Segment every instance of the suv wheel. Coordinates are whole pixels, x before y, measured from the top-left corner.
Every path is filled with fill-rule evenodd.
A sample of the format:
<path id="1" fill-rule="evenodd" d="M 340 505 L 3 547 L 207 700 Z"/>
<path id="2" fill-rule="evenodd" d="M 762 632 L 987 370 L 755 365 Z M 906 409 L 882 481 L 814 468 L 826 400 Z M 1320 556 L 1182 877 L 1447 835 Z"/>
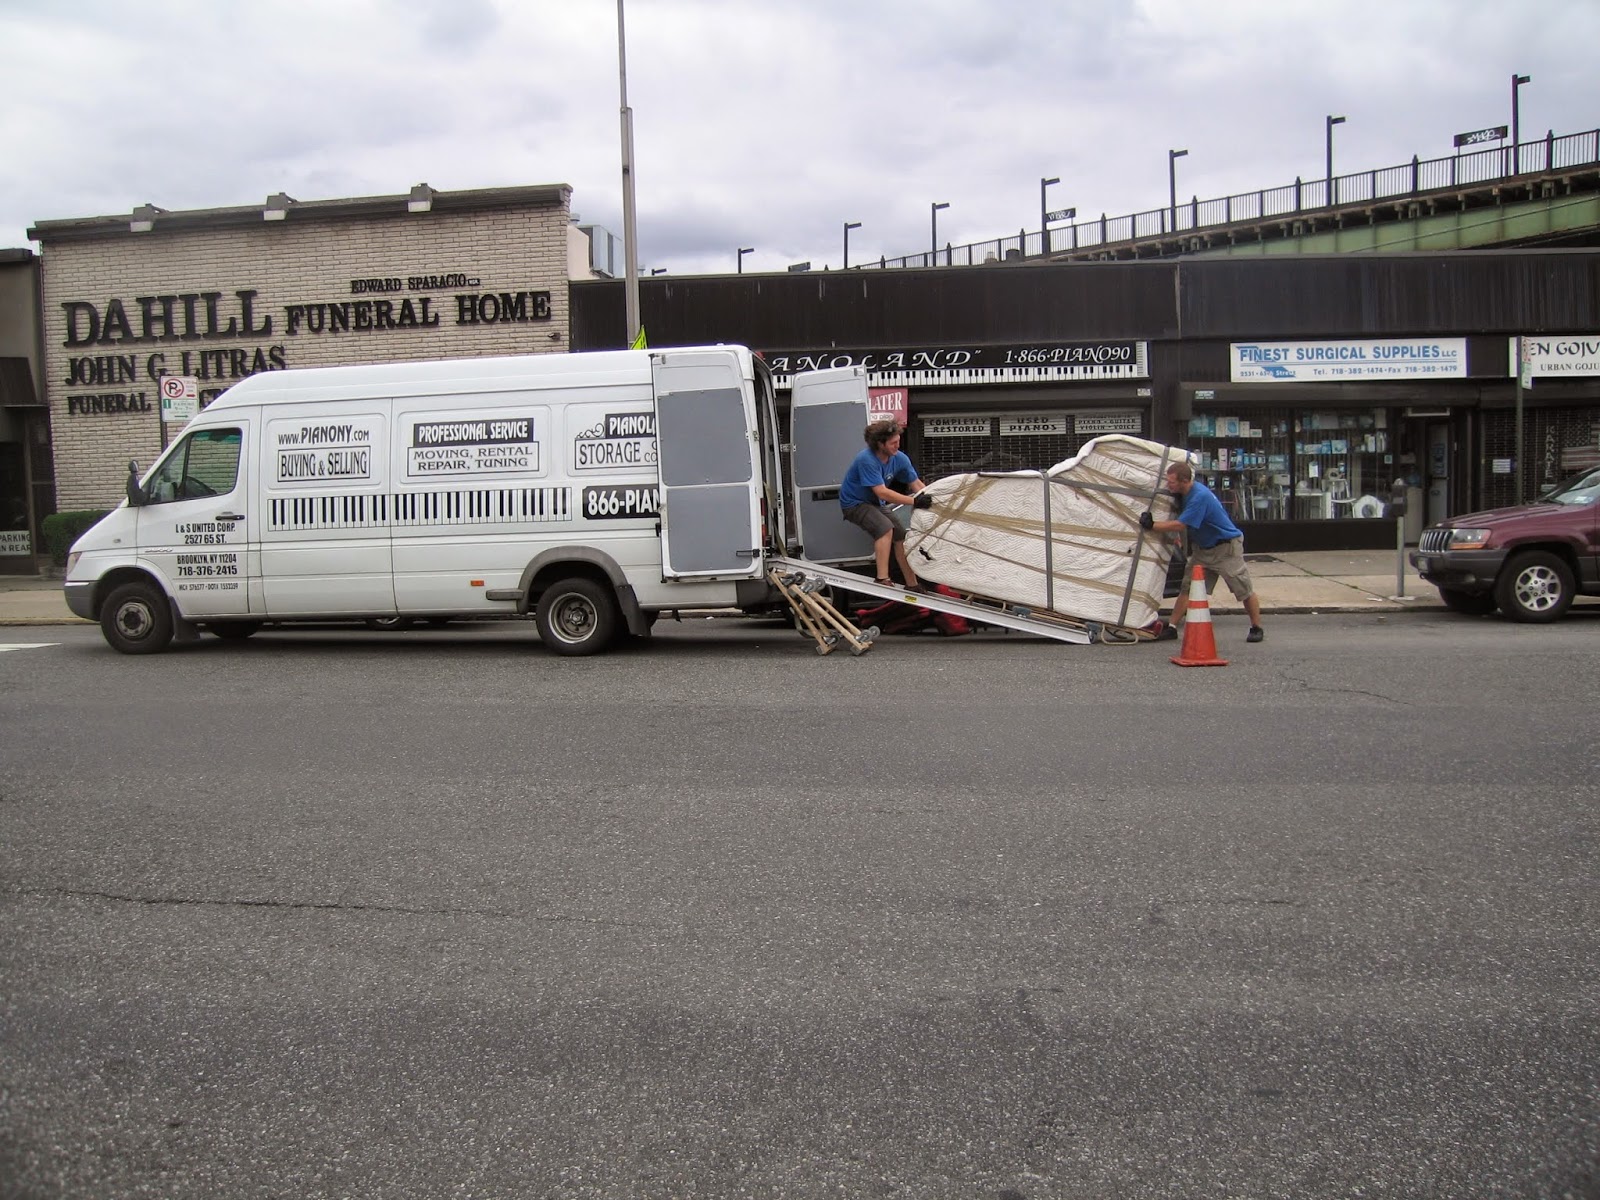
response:
<path id="1" fill-rule="evenodd" d="M 1499 608 L 1507 617 L 1520 622 L 1546 623 L 1558 619 L 1572 603 L 1575 585 L 1572 571 L 1560 557 L 1544 551 L 1530 551 L 1516 555 L 1507 562 L 1497 582 L 1495 592 Z"/>
<path id="2" fill-rule="evenodd" d="M 1493 613 L 1498 606 L 1493 594 L 1460 591 L 1441 587 L 1438 591 L 1443 604 L 1452 611 L 1466 615 L 1481 616 Z"/>

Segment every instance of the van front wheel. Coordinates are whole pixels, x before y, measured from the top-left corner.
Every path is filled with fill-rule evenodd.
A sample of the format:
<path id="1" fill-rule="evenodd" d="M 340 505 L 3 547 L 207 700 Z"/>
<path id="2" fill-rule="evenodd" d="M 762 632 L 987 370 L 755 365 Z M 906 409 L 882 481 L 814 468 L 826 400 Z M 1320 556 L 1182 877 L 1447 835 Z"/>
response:
<path id="1" fill-rule="evenodd" d="M 546 588 L 539 600 L 536 615 L 537 628 L 542 641 L 553 652 L 561 655 L 578 656 L 598 653 L 608 647 L 615 638 L 619 617 L 615 599 L 609 588 L 588 578 L 574 577 L 561 580 Z"/>
<path id="2" fill-rule="evenodd" d="M 173 624 L 169 604 L 164 593 L 152 584 L 141 582 L 131 582 L 115 588 L 106 599 L 101 611 L 101 625 L 104 637 L 113 648 L 125 654 L 145 654 L 158 652 L 168 647 L 173 635 Z"/>

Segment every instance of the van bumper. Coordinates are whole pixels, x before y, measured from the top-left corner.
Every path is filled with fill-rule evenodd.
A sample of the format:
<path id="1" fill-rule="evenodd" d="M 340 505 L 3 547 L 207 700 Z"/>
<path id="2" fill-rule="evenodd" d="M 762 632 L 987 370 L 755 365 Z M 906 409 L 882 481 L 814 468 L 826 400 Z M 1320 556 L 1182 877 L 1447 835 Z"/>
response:
<path id="1" fill-rule="evenodd" d="M 63 585 L 66 604 L 71 612 L 78 617 L 89 620 L 95 619 L 92 607 L 93 597 L 93 582 L 70 582 Z"/>

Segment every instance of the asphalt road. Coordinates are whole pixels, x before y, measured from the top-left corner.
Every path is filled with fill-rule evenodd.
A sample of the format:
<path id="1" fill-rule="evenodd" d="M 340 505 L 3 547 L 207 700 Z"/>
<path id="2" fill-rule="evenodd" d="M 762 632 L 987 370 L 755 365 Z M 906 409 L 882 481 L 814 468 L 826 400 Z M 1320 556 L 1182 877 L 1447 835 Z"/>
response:
<path id="1" fill-rule="evenodd" d="M 1596 718 L 1600 610 L 1545 629 L 1436 614 L 1274 618 L 1263 646 L 1243 645 L 1243 620 L 1218 621 L 1226 669 L 1180 670 L 1168 645 L 1079 648 L 1002 635 L 888 640 L 864 657 L 818 657 L 792 631 L 742 621 L 663 622 L 653 641 L 600 659 L 558 660 L 517 626 L 384 634 L 334 630 L 200 644 L 147 660 L 115 655 L 91 628 L 0 629 L 0 643 L 58 643 L 0 656 L 0 1196 L 41 1197 L 1600 1197 L 1600 954 Z"/>

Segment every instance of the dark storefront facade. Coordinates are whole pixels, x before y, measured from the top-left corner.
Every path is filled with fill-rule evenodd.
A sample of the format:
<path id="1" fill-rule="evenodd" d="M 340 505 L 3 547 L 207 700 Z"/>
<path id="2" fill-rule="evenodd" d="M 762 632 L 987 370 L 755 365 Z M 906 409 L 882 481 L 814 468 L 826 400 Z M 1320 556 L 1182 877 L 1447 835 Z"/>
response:
<path id="1" fill-rule="evenodd" d="M 51 429 L 40 377 L 42 357 L 39 299 L 39 259 L 26 249 L 0 249 L 0 574 L 33 574 L 46 559 L 41 522 L 56 509 Z"/>
<path id="2" fill-rule="evenodd" d="M 1049 467 L 1101 433 L 1129 433 L 1188 447 L 1201 455 L 1202 472 L 1241 523 L 1252 550 L 1392 547 L 1396 525 L 1384 515 L 1395 480 L 1402 480 L 1409 498 L 1408 541 L 1432 520 L 1525 497 L 1600 457 L 1600 252 L 1573 250 L 1070 264 L 641 280 L 641 316 L 654 346 L 739 341 L 765 353 L 783 386 L 791 370 L 860 363 L 885 409 L 906 421 L 908 449 L 925 475 Z M 573 348 L 600 349 L 624 345 L 622 284 L 598 281 L 573 287 Z M 1513 347 L 1520 336 L 1531 361 L 1523 390 L 1523 462 L 1515 462 L 1517 374 Z"/>

